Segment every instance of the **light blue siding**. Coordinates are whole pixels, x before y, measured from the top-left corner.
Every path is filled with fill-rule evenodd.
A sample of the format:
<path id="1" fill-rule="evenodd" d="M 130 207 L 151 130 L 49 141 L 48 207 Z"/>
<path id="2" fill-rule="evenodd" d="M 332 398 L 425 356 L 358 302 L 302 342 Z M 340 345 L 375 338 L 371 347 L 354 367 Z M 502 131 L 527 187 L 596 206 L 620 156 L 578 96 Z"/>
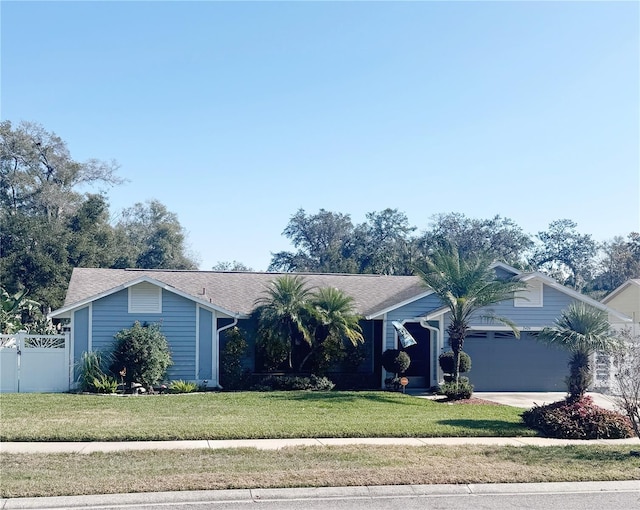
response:
<path id="1" fill-rule="evenodd" d="M 89 350 L 89 307 L 88 306 L 74 312 L 73 323 L 73 356 L 74 360 L 80 360 L 82 353 Z M 76 366 L 74 369 L 74 382 L 79 377 L 79 371 Z"/>
<path id="2" fill-rule="evenodd" d="M 208 380 L 212 380 L 212 355 L 213 337 L 214 333 L 213 328 L 213 315 L 211 311 L 199 307 L 199 379 Z"/>
<path id="3" fill-rule="evenodd" d="M 94 350 L 111 350 L 114 342 L 114 335 L 123 329 L 130 328 L 136 320 L 141 323 L 161 323 L 161 331 L 166 337 L 170 347 L 173 363 L 168 372 L 167 378 L 192 380 L 196 378 L 196 303 L 170 292 L 163 290 L 162 303 L 163 310 L 161 314 L 128 314 L 128 293 L 126 289 L 93 302 L 92 344 Z"/>
<path id="4" fill-rule="evenodd" d="M 400 308 L 394 310 L 387 313 L 386 342 L 383 348 L 386 350 L 396 348 L 396 333 L 391 321 L 397 321 L 401 322 L 425 315 L 428 312 L 440 308 L 443 304 L 435 294 L 430 295 L 410 303 Z"/>
<path id="5" fill-rule="evenodd" d="M 543 289 L 543 307 L 518 307 L 514 306 L 514 300 L 510 300 L 488 307 L 487 310 L 492 310 L 496 316 L 505 317 L 509 319 L 520 327 L 543 327 L 552 325 L 554 321 L 561 313 L 574 299 L 566 294 L 544 284 Z M 471 321 L 471 325 L 488 325 L 487 321 L 477 317 Z M 493 324 L 500 325 L 498 322 Z"/>

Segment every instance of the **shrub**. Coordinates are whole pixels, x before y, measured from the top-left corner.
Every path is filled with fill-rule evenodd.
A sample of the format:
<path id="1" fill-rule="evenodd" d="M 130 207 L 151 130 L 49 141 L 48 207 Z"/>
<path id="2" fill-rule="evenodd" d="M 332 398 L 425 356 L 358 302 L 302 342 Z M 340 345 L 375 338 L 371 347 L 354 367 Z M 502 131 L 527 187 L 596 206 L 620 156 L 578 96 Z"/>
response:
<path id="1" fill-rule="evenodd" d="M 474 388 L 473 386 L 466 377 L 461 377 L 458 382 L 446 382 L 440 385 L 439 389 L 440 393 L 444 394 L 449 400 L 462 400 L 471 398 Z"/>
<path id="2" fill-rule="evenodd" d="M 544 406 L 536 406 L 522 414 L 522 419 L 526 425 L 542 432 L 545 436 L 566 439 L 615 439 L 631 437 L 632 433 L 631 423 L 627 417 L 613 411 L 606 410 L 595 405 L 591 397 L 585 396 L 579 399 L 567 399 Z"/>
<path id="3" fill-rule="evenodd" d="M 118 387 L 118 383 L 116 379 L 104 374 L 100 374 L 93 378 L 92 385 L 95 392 L 105 394 L 111 394 L 116 393 Z"/>
<path id="4" fill-rule="evenodd" d="M 441 353 L 438 359 L 440 367 L 445 374 L 454 374 L 455 370 L 454 363 L 454 354 L 452 350 L 447 352 Z M 459 373 L 465 373 L 471 371 L 471 359 L 469 355 L 461 350 L 459 358 Z"/>
<path id="5" fill-rule="evenodd" d="M 169 389 L 171 393 L 190 393 L 194 392 L 198 389 L 198 385 L 196 383 L 182 380 L 172 381 L 169 385 Z"/>
<path id="6" fill-rule="evenodd" d="M 233 327 L 226 331 L 225 334 L 227 340 L 221 356 L 221 381 L 223 388 L 232 390 L 243 389 L 247 386 L 247 382 L 246 371 L 243 366 L 242 360 L 246 353 L 248 345 L 239 328 Z"/>
<path id="7" fill-rule="evenodd" d="M 335 385 L 332 381 L 325 377 L 320 377 L 312 374 L 310 377 L 294 376 L 279 376 L 271 375 L 262 379 L 251 388 L 256 391 L 273 391 L 277 390 L 282 391 L 308 390 L 315 391 L 329 391 L 333 389 Z"/>
<path id="8" fill-rule="evenodd" d="M 99 392 L 94 382 L 105 376 L 103 369 L 103 361 L 104 355 L 97 351 L 86 351 L 81 354 L 80 360 L 77 362 L 76 367 L 78 371 L 78 382 L 81 391 L 88 392 Z"/>
<path id="9" fill-rule="evenodd" d="M 410 358 L 406 352 L 396 349 L 389 349 L 384 351 L 382 357 L 382 364 L 387 372 L 395 374 L 401 374 L 405 372 L 410 365 Z"/>
<path id="10" fill-rule="evenodd" d="M 163 379 L 169 366 L 172 364 L 170 351 L 166 338 L 160 331 L 159 324 L 141 325 L 137 320 L 132 328 L 122 330 L 115 335 L 116 341 L 112 356 L 113 360 L 110 367 L 111 372 L 116 376 L 120 375 L 130 389 L 132 382 L 138 382 L 149 388 L 155 383 Z"/>

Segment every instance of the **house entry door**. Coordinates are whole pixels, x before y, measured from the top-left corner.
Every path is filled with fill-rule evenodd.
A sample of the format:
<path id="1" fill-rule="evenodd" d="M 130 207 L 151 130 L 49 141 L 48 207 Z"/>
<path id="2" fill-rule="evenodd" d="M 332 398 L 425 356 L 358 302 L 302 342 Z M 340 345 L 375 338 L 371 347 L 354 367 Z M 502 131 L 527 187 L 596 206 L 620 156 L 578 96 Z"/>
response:
<path id="1" fill-rule="evenodd" d="M 404 323 L 404 326 L 418 343 L 403 349 L 409 355 L 411 362 L 409 368 L 405 374 L 409 379 L 409 384 L 408 388 L 427 388 L 431 386 L 430 368 L 431 362 L 431 353 L 430 334 L 429 330 L 424 328 L 418 323 Z"/>

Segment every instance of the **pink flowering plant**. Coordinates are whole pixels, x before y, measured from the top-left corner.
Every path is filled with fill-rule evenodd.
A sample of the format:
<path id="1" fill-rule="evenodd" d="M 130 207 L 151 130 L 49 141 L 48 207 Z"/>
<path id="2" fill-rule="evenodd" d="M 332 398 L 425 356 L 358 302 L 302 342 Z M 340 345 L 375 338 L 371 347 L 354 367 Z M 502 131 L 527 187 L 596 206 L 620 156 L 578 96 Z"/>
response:
<path id="1" fill-rule="evenodd" d="M 608 410 L 595 405 L 591 396 L 585 396 L 579 399 L 567 399 L 544 406 L 536 406 L 524 412 L 522 416 L 523 420 L 527 426 L 539 430 L 544 436 L 567 439 L 615 439 L 632 437 L 633 433 L 631 422 L 627 417 L 617 412 Z"/>

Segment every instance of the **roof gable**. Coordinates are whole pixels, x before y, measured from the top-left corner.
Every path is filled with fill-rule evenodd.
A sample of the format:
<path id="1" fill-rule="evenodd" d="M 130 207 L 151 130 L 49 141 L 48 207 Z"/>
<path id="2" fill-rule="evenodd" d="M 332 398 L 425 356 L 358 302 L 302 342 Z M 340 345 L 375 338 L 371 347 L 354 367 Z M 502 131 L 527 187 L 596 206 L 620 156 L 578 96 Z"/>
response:
<path id="1" fill-rule="evenodd" d="M 602 299 L 602 303 L 607 303 L 611 300 L 618 295 L 622 293 L 627 289 L 631 287 L 640 287 L 640 279 L 629 279 L 606 296 Z"/>

